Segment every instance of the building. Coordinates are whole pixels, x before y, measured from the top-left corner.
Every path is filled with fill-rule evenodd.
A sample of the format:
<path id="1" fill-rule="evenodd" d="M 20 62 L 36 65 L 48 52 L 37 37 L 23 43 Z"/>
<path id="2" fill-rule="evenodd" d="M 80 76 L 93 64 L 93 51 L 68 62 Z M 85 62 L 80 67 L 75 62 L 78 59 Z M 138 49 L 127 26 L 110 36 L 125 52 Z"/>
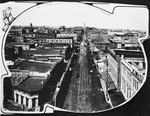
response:
<path id="1" fill-rule="evenodd" d="M 123 50 L 108 50 L 107 61 L 108 59 L 108 73 L 117 88 L 117 90 L 122 92 L 123 95 L 126 100 L 130 99 L 139 89 L 141 86 L 144 79 L 145 71 L 145 63 L 143 54 L 139 51 L 139 55 L 137 51 L 129 50 L 131 51 Z"/>
<path id="2" fill-rule="evenodd" d="M 6 43 L 15 42 L 23 42 L 22 31 L 22 27 L 13 26 L 9 31 L 7 35 L 6 42 Z"/>
<path id="3" fill-rule="evenodd" d="M 78 34 L 68 32 L 65 32 L 57 34 L 57 37 L 76 37 L 77 35 Z"/>
<path id="4" fill-rule="evenodd" d="M 125 48 L 126 50 L 126 47 L 133 47 L 133 49 L 136 49 L 136 47 L 140 48 L 139 41 L 138 43 L 138 38 L 135 36 L 129 36 L 129 34 L 120 35 L 116 35 L 116 34 L 110 38 L 109 39 L 110 43 L 114 44 L 115 46 L 115 48 L 120 48 L 118 49 Z"/>
<path id="5" fill-rule="evenodd" d="M 102 51 L 106 50 L 107 48 L 111 48 L 112 49 L 114 45 L 115 44 L 110 43 L 109 39 L 110 37 L 106 35 L 99 35 L 96 37 L 91 37 L 91 41 L 93 42 L 96 47 Z"/>
<path id="6" fill-rule="evenodd" d="M 16 86 L 25 79 L 29 76 L 30 71 L 28 70 L 24 70 L 14 69 L 10 69 L 11 75 L 11 82 L 13 86 Z"/>
<path id="7" fill-rule="evenodd" d="M 19 84 L 25 79 L 29 76 L 48 76 L 52 70 L 53 68 L 56 64 L 55 63 L 57 62 L 53 63 L 48 63 L 50 64 L 41 62 L 25 61 L 21 61 L 17 63 L 15 61 L 14 65 L 9 68 L 11 75 L 11 81 L 13 86 L 17 86 Z"/>
<path id="8" fill-rule="evenodd" d="M 19 43 L 21 44 L 17 43 L 14 45 L 17 49 L 17 47 L 22 47 L 22 50 L 29 50 L 30 48 L 31 43 Z"/>
<path id="9" fill-rule="evenodd" d="M 116 89 L 117 87 L 119 91 L 120 89 L 120 81 L 119 78 L 120 80 L 119 73 L 120 70 L 119 69 L 120 60 L 118 56 L 116 55 L 115 54 L 113 50 L 108 50 L 107 58 L 108 64 L 108 73 L 111 78 L 113 82 L 116 87 Z"/>
<path id="10" fill-rule="evenodd" d="M 139 89 L 141 86 L 144 79 L 145 67 L 143 67 L 143 62 L 139 61 L 139 65 L 137 65 L 133 62 L 130 62 L 130 63 L 126 60 L 123 58 L 121 60 L 121 68 L 120 66 L 121 70 L 121 90 L 126 100 L 131 98 Z"/>
<path id="11" fill-rule="evenodd" d="M 38 105 L 38 93 L 42 88 L 44 85 L 45 80 L 46 82 L 47 77 L 37 76 L 31 76 L 27 78 L 23 81 L 17 86 L 14 89 L 14 102 L 15 102 L 22 105 L 27 109 L 34 108 L 32 107 L 37 107 Z"/>
<path id="12" fill-rule="evenodd" d="M 73 43 L 75 43 L 73 41 L 74 37 L 60 37 L 56 38 L 49 38 L 48 40 L 48 37 L 45 41 L 46 43 L 60 45 L 71 45 L 69 46 L 73 47 Z"/>
<path id="13" fill-rule="evenodd" d="M 81 34 L 82 35 L 84 30 L 83 29 L 83 28 L 79 26 L 75 26 L 77 27 L 74 27 L 74 33 Z"/>
<path id="14" fill-rule="evenodd" d="M 54 74 L 56 75 L 54 77 L 53 70 L 53 69 L 57 70 L 57 69 L 67 65 L 63 65 L 63 60 L 58 60 L 60 61 L 54 64 L 42 63 L 37 62 L 25 61 L 19 65 L 19 68 L 23 70 L 18 70 L 18 72 L 11 72 L 14 77 L 19 75 L 21 79 L 22 78 L 24 77 L 22 76 L 26 74 L 26 78 L 25 78 L 15 86 L 14 87 L 14 92 L 13 90 L 14 96 L 14 102 L 19 104 L 23 106 L 27 110 L 33 109 L 32 110 L 40 105 L 41 105 L 41 101 L 45 101 L 45 100 L 50 101 L 50 97 L 43 99 L 44 98 L 40 96 L 46 95 L 44 96 L 50 96 L 49 92 L 51 92 L 53 93 L 55 90 L 57 82 L 56 80 L 60 81 L 59 80 L 60 76 L 61 77 L 60 73 L 59 75 Z M 54 80 L 56 81 L 54 85 Z M 24 73 L 22 72 L 27 72 L 25 73 L 23 74 Z M 51 88 L 48 87 L 52 86 L 51 87 Z M 52 94 L 51 96 L 52 99 Z M 52 85 L 53 83 L 53 87 Z M 42 92 L 42 95 L 41 94 Z"/>
<path id="15" fill-rule="evenodd" d="M 57 61 L 58 60 L 63 58 L 64 57 L 66 48 L 62 47 L 63 48 L 51 48 L 51 47 L 47 49 L 36 49 L 24 50 L 23 53 L 23 57 L 25 60 L 38 61 L 52 63 Z M 46 48 L 46 47 L 47 46 L 43 47 Z"/>

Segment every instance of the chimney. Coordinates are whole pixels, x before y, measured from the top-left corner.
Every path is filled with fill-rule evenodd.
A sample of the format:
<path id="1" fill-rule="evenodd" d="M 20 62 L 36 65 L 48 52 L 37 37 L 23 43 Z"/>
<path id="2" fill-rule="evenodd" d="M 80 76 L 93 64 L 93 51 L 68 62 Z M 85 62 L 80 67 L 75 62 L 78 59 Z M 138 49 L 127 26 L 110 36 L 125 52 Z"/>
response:
<path id="1" fill-rule="evenodd" d="M 121 58 L 124 59 L 124 55 L 121 55 Z"/>

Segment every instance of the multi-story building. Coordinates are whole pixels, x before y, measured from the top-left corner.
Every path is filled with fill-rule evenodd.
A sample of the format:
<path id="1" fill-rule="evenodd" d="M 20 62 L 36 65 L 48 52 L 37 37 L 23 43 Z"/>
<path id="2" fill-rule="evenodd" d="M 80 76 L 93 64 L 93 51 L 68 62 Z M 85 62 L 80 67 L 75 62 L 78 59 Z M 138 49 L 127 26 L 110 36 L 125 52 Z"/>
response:
<path id="1" fill-rule="evenodd" d="M 120 60 L 118 56 L 116 55 L 115 54 L 113 50 L 108 50 L 107 58 L 108 64 L 108 73 L 111 78 L 113 82 L 116 87 L 116 89 L 117 87 L 119 91 L 120 89 L 120 82 L 119 77 L 120 79 L 119 74 L 119 70 L 120 72 L 119 68 Z"/>
<path id="2" fill-rule="evenodd" d="M 129 99 L 138 91 L 141 86 L 144 79 L 144 75 L 145 71 L 144 67 L 142 65 L 143 65 L 143 61 L 142 63 L 140 60 L 139 65 L 137 65 L 133 62 L 129 63 L 128 61 L 123 58 L 121 60 L 121 90 L 125 98 L 125 99 Z M 141 68 L 140 66 L 141 65 Z"/>
<path id="3" fill-rule="evenodd" d="M 47 79 L 47 77 L 43 76 L 44 77 L 40 76 L 30 76 L 28 77 L 19 84 L 18 86 L 14 87 L 14 102 L 24 106 L 25 109 L 24 110 L 26 109 L 27 110 L 31 108 L 37 107 L 39 103 L 38 104 L 39 100 L 39 97 L 38 92 L 41 91 L 42 87 L 43 89 L 44 84 Z"/>
<path id="4" fill-rule="evenodd" d="M 145 64 L 144 57 L 141 52 L 142 51 L 124 50 L 108 50 L 107 61 L 108 59 L 108 73 L 113 81 L 115 85 L 116 86 L 118 91 L 121 91 L 123 95 L 126 100 L 130 99 L 139 89 L 141 86 L 144 79 L 145 71 Z"/>
<path id="5" fill-rule="evenodd" d="M 52 94 L 55 90 L 57 82 L 61 76 L 63 70 L 61 68 L 65 66 L 62 59 L 58 62 L 54 64 L 43 63 L 35 62 L 25 61 L 19 65 L 22 70 L 18 70 L 18 72 L 11 72 L 12 74 L 12 76 L 18 76 L 23 77 L 26 73 L 26 78 L 25 78 L 15 86 L 14 86 L 13 90 L 14 96 L 14 102 L 24 106 L 25 110 L 33 109 L 32 110 L 43 103 L 46 99 L 46 101 L 50 101 L 52 97 Z M 54 72 L 53 70 L 57 71 L 61 70 L 59 75 L 57 75 L 52 72 Z M 40 96 L 45 96 L 50 96 L 44 99 Z M 58 70 L 58 67 L 60 69 Z"/>
<path id="6" fill-rule="evenodd" d="M 51 63 L 63 58 L 64 57 L 66 48 L 54 48 L 52 49 L 37 49 L 33 50 L 35 49 L 31 50 L 33 49 L 29 50 L 24 50 L 23 53 L 23 58 L 27 60 L 27 59 L 29 60 L 36 61 L 47 62 Z"/>

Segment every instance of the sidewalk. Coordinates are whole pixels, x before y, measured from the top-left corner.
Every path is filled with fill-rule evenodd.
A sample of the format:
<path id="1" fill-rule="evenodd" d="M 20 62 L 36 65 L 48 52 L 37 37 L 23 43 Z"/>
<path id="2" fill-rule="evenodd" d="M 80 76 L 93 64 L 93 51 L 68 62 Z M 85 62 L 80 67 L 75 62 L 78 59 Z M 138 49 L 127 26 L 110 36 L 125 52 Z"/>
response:
<path id="1" fill-rule="evenodd" d="M 113 82 L 113 81 L 107 72 L 107 70 L 103 71 L 99 70 L 99 72 L 101 76 L 102 80 L 104 80 L 105 84 L 107 84 L 107 89 L 111 102 L 113 107 L 114 107 L 124 102 L 125 102 L 125 100 L 123 94 L 122 95 L 121 91 L 117 91 L 117 88 Z"/>

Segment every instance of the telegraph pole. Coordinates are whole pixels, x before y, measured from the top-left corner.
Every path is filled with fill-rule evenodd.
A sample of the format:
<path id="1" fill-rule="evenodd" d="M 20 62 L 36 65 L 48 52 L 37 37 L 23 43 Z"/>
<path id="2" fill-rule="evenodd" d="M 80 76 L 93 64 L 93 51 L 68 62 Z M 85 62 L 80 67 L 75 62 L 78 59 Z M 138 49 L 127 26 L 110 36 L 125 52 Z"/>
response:
<path id="1" fill-rule="evenodd" d="M 120 91 L 121 79 L 121 59 L 118 55 L 117 59 L 118 61 L 118 77 L 117 82 L 118 88 L 117 86 L 118 89 L 116 90 Z"/>

